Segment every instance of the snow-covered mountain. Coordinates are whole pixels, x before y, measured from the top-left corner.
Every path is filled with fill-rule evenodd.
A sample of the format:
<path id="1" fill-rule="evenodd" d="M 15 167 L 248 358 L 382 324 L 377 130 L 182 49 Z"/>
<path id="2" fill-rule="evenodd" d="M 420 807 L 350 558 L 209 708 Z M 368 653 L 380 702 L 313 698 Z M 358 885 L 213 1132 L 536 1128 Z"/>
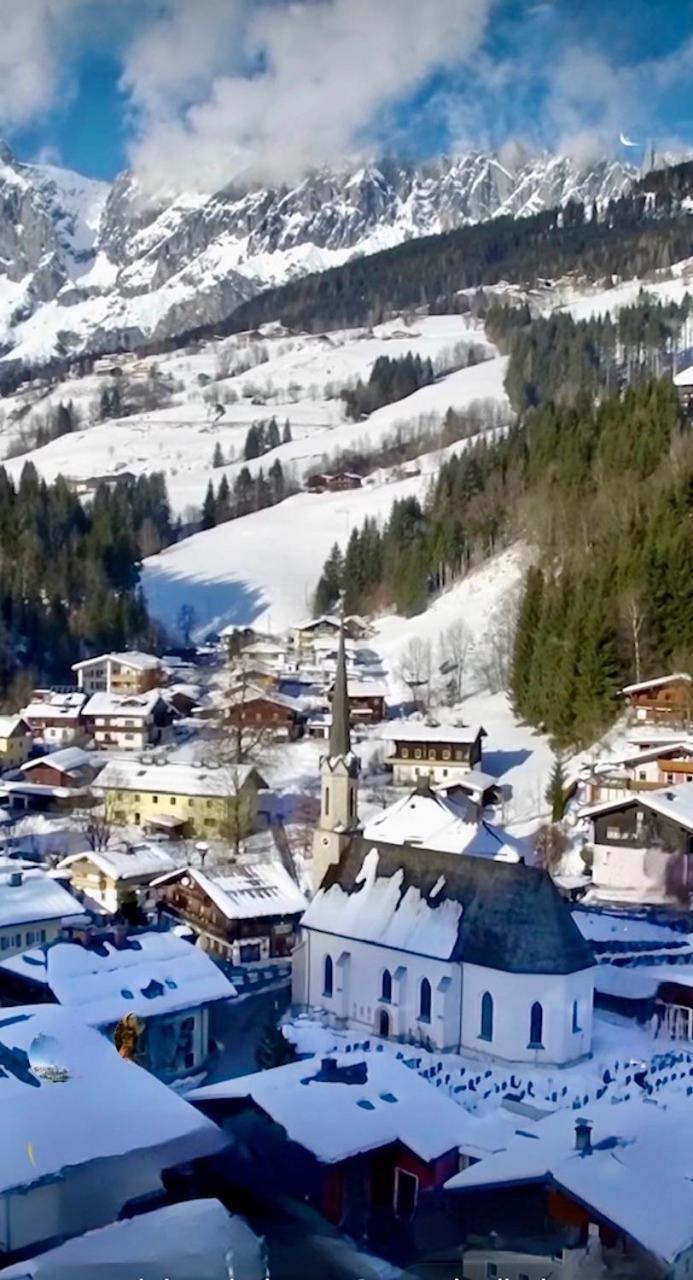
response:
<path id="1" fill-rule="evenodd" d="M 387 161 L 353 170 L 319 171 L 296 186 L 245 191 L 230 187 L 217 192 L 145 199 L 133 175 L 125 173 L 109 186 L 54 167 L 22 164 L 0 146 L 0 357 L 6 361 L 42 362 L 54 355 L 112 350 L 118 345 L 171 336 L 202 323 L 213 323 L 261 288 L 341 263 L 351 255 L 375 252 L 412 237 L 431 234 L 503 214 L 522 216 L 575 199 L 602 202 L 627 190 L 635 173 L 619 162 L 605 160 L 585 169 L 566 157 L 519 155 L 511 167 L 492 154 L 473 153 L 414 167 Z"/>

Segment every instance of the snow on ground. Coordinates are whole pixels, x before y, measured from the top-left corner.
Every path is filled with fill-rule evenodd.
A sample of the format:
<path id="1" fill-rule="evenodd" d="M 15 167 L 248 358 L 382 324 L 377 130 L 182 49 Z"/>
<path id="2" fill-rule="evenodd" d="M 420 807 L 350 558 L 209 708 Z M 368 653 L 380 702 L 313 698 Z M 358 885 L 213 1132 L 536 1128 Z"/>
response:
<path id="1" fill-rule="evenodd" d="M 663 271 L 655 273 L 648 279 L 637 278 L 608 288 L 582 286 L 578 289 L 571 287 L 560 293 L 559 309 L 567 309 L 575 320 L 589 319 L 594 316 L 609 314 L 614 315 L 621 309 L 635 304 L 642 289 L 660 303 L 672 302 L 681 303 L 687 293 L 693 293 L 693 259 L 686 259 Z"/>

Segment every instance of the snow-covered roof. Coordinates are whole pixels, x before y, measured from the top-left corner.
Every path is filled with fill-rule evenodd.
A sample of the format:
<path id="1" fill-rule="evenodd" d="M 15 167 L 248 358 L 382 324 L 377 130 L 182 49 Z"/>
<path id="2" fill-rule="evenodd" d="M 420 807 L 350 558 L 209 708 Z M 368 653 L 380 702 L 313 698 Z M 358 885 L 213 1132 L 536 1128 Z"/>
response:
<path id="1" fill-rule="evenodd" d="M 142 671 L 158 669 L 161 665 L 161 660 L 156 656 L 137 651 L 130 651 L 126 652 L 114 652 L 97 656 L 83 660 L 72 665 L 72 670 L 79 670 L 106 662 L 115 662 L 123 666 Z"/>
<path id="2" fill-rule="evenodd" d="M 31 759 L 21 766 L 23 772 L 29 773 L 39 766 L 48 766 L 66 774 L 77 774 L 85 768 L 91 766 L 98 767 L 94 755 L 77 746 L 70 746 L 37 758 Z"/>
<path id="3" fill-rule="evenodd" d="M 37 719 L 60 719 L 71 720 L 79 718 L 80 714 L 88 696 L 85 692 L 76 690 L 68 694 L 60 693 L 52 693 L 44 698 L 34 698 L 21 712 L 22 717 L 28 720 Z"/>
<path id="4" fill-rule="evenodd" d="M 170 794 L 187 796 L 216 797 L 230 796 L 240 790 L 255 773 L 258 786 L 266 785 L 253 766 L 248 764 L 221 765 L 217 768 L 209 766 L 172 762 L 145 765 L 137 761 L 119 759 L 110 761 L 99 775 L 96 784 L 99 789 Z"/>
<path id="5" fill-rule="evenodd" d="M 510 972 L 531 973 L 569 973 L 593 966 L 592 954 L 550 878 L 539 869 L 513 862 L 373 842 L 356 836 L 336 866 L 330 866 L 302 921 L 302 927 L 344 938 L 357 939 L 432 958 L 461 961 Z"/>
<path id="6" fill-rule="evenodd" d="M 87 945 L 77 941 L 59 940 L 0 962 L 0 971 L 10 973 L 49 989 L 60 1004 L 75 1009 L 89 1026 L 102 1027 L 116 1023 L 129 1012 L 145 1019 L 235 997 L 236 989 L 206 953 L 173 933 L 147 932 L 128 938 L 121 947 L 107 941 L 94 941 Z"/>
<path id="7" fill-rule="evenodd" d="M 0 1194 L 62 1176 L 67 1169 L 148 1149 L 161 1168 L 218 1151 L 228 1144 L 221 1131 L 149 1072 L 120 1057 L 113 1045 L 99 1032 L 86 1026 L 78 1014 L 59 1005 L 40 1004 L 3 1010 L 0 1025 L 3 1070 L 0 1079 Z M 56 1067 L 67 1076 L 57 1081 L 47 1078 L 45 1068 Z"/>
<path id="8" fill-rule="evenodd" d="M 693 1155 L 689 1138 L 690 1100 L 685 1096 L 672 1096 L 665 1105 L 635 1097 L 615 1107 L 609 1102 L 590 1103 L 589 1118 L 592 1125 L 592 1151 L 585 1155 L 575 1150 L 575 1112 L 561 1110 L 535 1126 L 531 1135 L 518 1131 L 507 1149 L 464 1170 L 446 1183 L 448 1189 L 462 1191 L 535 1182 L 550 1182 L 639 1243 L 651 1253 L 669 1263 L 693 1244 Z"/>
<path id="9" fill-rule="evenodd" d="M 284 694 L 250 683 L 242 683 L 236 687 L 231 689 L 225 700 L 227 706 L 239 706 L 259 700 L 270 703 L 287 710 L 296 711 L 300 710 L 300 705 L 296 699 Z"/>
<path id="10" fill-rule="evenodd" d="M 373 698 L 381 698 L 386 699 L 389 694 L 389 689 L 386 681 L 351 679 L 348 682 L 348 696 L 350 699 Z"/>
<path id="11" fill-rule="evenodd" d="M 379 736 L 389 741 L 406 741 L 472 745 L 478 736 L 485 731 L 479 726 L 439 725 L 434 726 L 421 721 L 408 720 L 388 722 L 382 729 Z"/>
<path id="12" fill-rule="evenodd" d="M 307 906 L 306 898 L 282 866 L 277 863 L 259 863 L 251 865 L 236 867 L 231 874 L 220 876 L 211 876 L 196 868 L 185 868 L 161 877 L 153 883 L 152 888 L 180 879 L 188 879 L 197 884 L 202 891 L 207 894 L 221 912 L 230 920 L 302 914 Z"/>
<path id="13" fill-rule="evenodd" d="M 87 850 L 69 855 L 58 864 L 58 870 L 70 869 L 74 864 L 86 859 L 105 875 L 115 880 L 124 880 L 139 879 L 161 875 L 173 868 L 174 863 L 169 854 L 154 844 L 142 843 L 125 848 L 98 850 Z"/>
<path id="14" fill-rule="evenodd" d="M 44 921 L 66 919 L 80 915 L 84 912 L 81 904 L 59 883 L 39 868 L 30 870 L 0 871 L 0 927 L 37 923 Z"/>
<path id="15" fill-rule="evenodd" d="M 629 694 L 653 688 L 661 687 L 672 683 L 685 682 L 690 683 L 693 679 L 689 673 L 679 672 L 627 685 L 622 688 L 622 694 Z"/>
<path id="16" fill-rule="evenodd" d="M 677 742 L 668 742 L 645 749 L 638 749 L 612 757 L 599 760 L 591 767 L 591 772 L 598 774 L 608 773 L 616 769 L 628 766 L 637 767 L 638 764 L 643 764 L 657 759 L 675 755 L 679 751 L 683 759 L 688 754 L 693 755 L 693 739 L 682 739 Z"/>
<path id="17" fill-rule="evenodd" d="M 320 1162 L 332 1164 L 399 1141 L 422 1160 L 429 1162 L 466 1143 L 476 1145 L 479 1120 L 423 1079 L 418 1073 L 387 1054 L 370 1054 L 360 1061 L 353 1053 L 334 1057 L 337 1078 L 330 1079 L 318 1060 L 303 1061 L 198 1088 L 186 1095 L 195 1103 L 249 1098 L 287 1132 L 288 1138 L 310 1151 Z M 347 1083 L 339 1079 L 339 1071 L 358 1075 L 360 1069 L 363 1083 Z"/>
<path id="18" fill-rule="evenodd" d="M 0 715 L 0 739 L 6 739 L 18 732 L 27 733 L 28 727 L 20 715 Z"/>
<path id="19" fill-rule="evenodd" d="M 679 371 L 674 377 L 673 380 L 675 386 L 686 387 L 693 386 L 693 366 L 691 366 Z"/>
<path id="20" fill-rule="evenodd" d="M 407 844 L 431 849 L 493 857 L 499 856 L 505 845 L 505 836 L 488 824 L 480 821 L 469 812 L 470 805 L 460 804 L 429 788 L 419 787 L 370 819 L 365 825 L 363 837 L 367 840 L 384 841 L 390 844 Z"/>
<path id="21" fill-rule="evenodd" d="M 155 688 L 144 693 L 122 694 L 115 694 L 104 692 L 93 693 L 83 710 L 85 717 L 111 717 L 146 718 L 153 712 L 157 704 L 162 698 L 161 689 Z"/>
<path id="22" fill-rule="evenodd" d="M 580 817 L 592 818 L 615 810 L 637 806 L 672 820 L 693 833 L 693 783 L 682 783 L 665 789 L 634 793 L 622 799 L 603 802 L 580 810 Z"/>
<path id="23" fill-rule="evenodd" d="M 66 1280 L 67 1276 L 82 1280 L 98 1276 L 98 1280 L 122 1280 L 126 1277 L 154 1276 L 193 1277 L 197 1280 L 217 1280 L 227 1272 L 228 1258 L 232 1255 L 234 1280 L 264 1280 L 261 1244 L 243 1218 L 229 1213 L 216 1199 L 201 1199 L 167 1205 L 114 1223 L 69 1240 L 52 1249 L 3 1270 L 3 1280 Z"/>

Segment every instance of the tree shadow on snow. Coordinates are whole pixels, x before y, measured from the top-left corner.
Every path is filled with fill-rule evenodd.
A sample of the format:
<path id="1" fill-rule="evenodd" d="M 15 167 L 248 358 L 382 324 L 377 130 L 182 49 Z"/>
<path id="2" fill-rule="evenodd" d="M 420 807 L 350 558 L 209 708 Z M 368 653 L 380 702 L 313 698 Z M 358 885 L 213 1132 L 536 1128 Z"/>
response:
<path id="1" fill-rule="evenodd" d="M 514 751 L 507 751 L 501 750 L 484 752 L 481 769 L 495 778 L 499 778 L 509 771 L 524 764 L 532 754 L 529 750 L 521 749 Z"/>

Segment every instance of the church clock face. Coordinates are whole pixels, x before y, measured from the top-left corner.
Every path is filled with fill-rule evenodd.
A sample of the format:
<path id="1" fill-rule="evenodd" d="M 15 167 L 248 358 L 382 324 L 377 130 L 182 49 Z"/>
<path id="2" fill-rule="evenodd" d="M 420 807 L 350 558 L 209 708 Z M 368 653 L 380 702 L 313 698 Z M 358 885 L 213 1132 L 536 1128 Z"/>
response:
<path id="1" fill-rule="evenodd" d="M 323 836 L 322 841 L 323 846 L 327 846 L 329 843 L 329 837 L 325 836 Z"/>

